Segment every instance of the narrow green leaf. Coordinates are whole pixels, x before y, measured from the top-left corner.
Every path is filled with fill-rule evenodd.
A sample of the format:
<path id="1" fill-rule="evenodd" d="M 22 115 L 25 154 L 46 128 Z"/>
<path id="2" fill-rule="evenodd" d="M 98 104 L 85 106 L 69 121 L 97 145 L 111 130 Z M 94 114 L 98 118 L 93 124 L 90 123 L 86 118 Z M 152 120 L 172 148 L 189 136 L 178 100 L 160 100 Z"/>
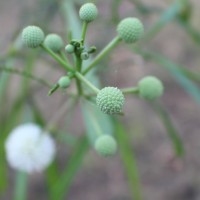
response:
<path id="1" fill-rule="evenodd" d="M 52 162 L 50 166 L 49 166 L 45 172 L 45 178 L 47 183 L 48 189 L 49 200 L 50 199 L 54 200 L 53 199 L 53 187 L 55 187 L 55 184 L 58 179 L 58 178 L 60 175 L 59 170 L 57 169 L 59 169 L 56 161 L 54 159 L 53 164 Z"/>
<path id="2" fill-rule="evenodd" d="M 0 103 L 2 103 L 4 99 L 5 95 L 4 95 L 6 91 L 7 85 L 9 81 L 10 74 L 7 72 L 1 72 L 0 77 Z"/>
<path id="3" fill-rule="evenodd" d="M 178 132 L 171 119 L 170 116 L 163 106 L 157 103 L 153 104 L 152 104 L 154 109 L 157 113 L 158 114 L 161 121 L 166 130 L 168 135 L 171 140 L 172 144 L 174 148 L 174 150 L 177 156 L 180 157 L 184 156 L 185 151 L 184 150 L 184 146 Z"/>
<path id="4" fill-rule="evenodd" d="M 178 19 L 179 24 L 181 25 L 186 32 L 194 42 L 194 44 L 200 45 L 200 34 L 198 30 L 197 30 L 193 27 L 192 27 L 191 23 L 188 23 L 187 21 L 180 19 Z"/>
<path id="5" fill-rule="evenodd" d="M 86 129 L 86 133 L 88 137 L 91 144 L 92 145 L 94 145 L 94 143 L 99 134 L 110 134 L 112 135 L 114 131 L 113 132 L 112 120 L 111 122 L 111 117 L 107 115 L 102 113 L 95 105 L 85 100 L 82 100 L 81 105 L 82 112 L 83 114 L 83 118 L 85 125 Z"/>
<path id="6" fill-rule="evenodd" d="M 161 29 L 171 21 L 175 19 L 177 15 L 181 8 L 181 5 L 177 2 L 176 2 L 172 4 L 168 9 L 163 12 L 159 18 L 159 19 L 152 28 L 148 30 L 144 36 L 143 40 L 141 42 L 145 44 L 146 44 L 146 42 L 151 40 L 158 32 L 160 32 Z"/>
<path id="7" fill-rule="evenodd" d="M 57 176 L 57 181 L 54 182 L 54 186 L 52 189 L 52 200 L 60 200 L 65 198 L 65 197 L 68 193 L 71 185 L 74 178 L 81 166 L 81 164 L 89 148 L 89 144 L 86 136 L 82 136 L 75 146 L 75 147 L 71 156 L 63 173 L 58 177 Z"/>
<path id="8" fill-rule="evenodd" d="M 4 142 L 0 142 L 0 156 L 1 160 L 0 165 L 0 178 L 1 176 L 0 181 L 0 193 L 4 191 L 6 188 L 8 183 L 7 182 L 7 166 L 5 157 L 4 146 Z"/>
<path id="9" fill-rule="evenodd" d="M 128 135 L 124 128 L 120 123 L 119 121 L 115 121 L 115 130 L 117 141 L 119 145 L 119 148 L 121 156 L 122 161 L 123 161 L 125 172 L 127 176 L 129 182 L 130 190 L 132 193 L 132 199 L 135 200 L 142 200 L 142 194 L 140 181 L 139 174 L 138 170 L 137 163 L 134 153 L 131 146 L 130 139 L 128 136 Z"/>
<path id="10" fill-rule="evenodd" d="M 0 156 L 1 160 L 0 165 L 0 192 L 5 190 L 6 189 L 8 185 L 7 172 L 7 163 L 5 155 L 5 141 L 7 136 L 10 131 L 18 122 L 21 119 L 22 115 L 22 107 L 24 102 L 20 100 L 21 101 L 17 101 L 13 106 L 10 113 L 7 113 L 4 117 L 1 122 L 0 133 Z"/>

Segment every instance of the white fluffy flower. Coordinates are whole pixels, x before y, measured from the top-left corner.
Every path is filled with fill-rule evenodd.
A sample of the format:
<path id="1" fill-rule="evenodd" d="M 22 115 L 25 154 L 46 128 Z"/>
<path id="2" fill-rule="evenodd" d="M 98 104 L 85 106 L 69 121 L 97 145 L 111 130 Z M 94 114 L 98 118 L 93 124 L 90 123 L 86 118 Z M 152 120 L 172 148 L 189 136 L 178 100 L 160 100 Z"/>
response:
<path id="1" fill-rule="evenodd" d="M 15 169 L 29 173 L 35 172 L 39 172 L 46 168 L 52 161 L 54 159 L 55 153 L 55 145 L 54 141 L 51 137 L 48 132 L 43 132 L 41 128 L 37 125 L 32 123 L 26 123 L 28 124 L 23 124 L 15 128 L 10 134 L 7 139 L 5 144 L 6 154 L 7 160 L 11 167 L 15 168 Z"/>

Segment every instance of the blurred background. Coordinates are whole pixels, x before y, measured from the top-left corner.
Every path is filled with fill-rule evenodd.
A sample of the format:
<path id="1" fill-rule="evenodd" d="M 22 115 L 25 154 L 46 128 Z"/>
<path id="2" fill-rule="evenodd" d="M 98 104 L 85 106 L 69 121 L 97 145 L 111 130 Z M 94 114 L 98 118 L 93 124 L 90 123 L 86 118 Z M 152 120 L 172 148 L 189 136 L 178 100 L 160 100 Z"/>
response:
<path id="1" fill-rule="evenodd" d="M 129 139 L 128 151 L 127 155 L 137 162 L 143 199 L 154 200 L 200 200 L 200 178 L 199 174 L 200 164 L 199 154 L 200 150 L 200 136 L 199 132 L 200 126 L 200 91 L 199 86 L 200 80 L 199 59 L 200 47 L 200 28 L 199 24 L 200 12 L 200 2 L 196 0 L 96 0 L 95 2 L 99 10 L 99 17 L 89 25 L 86 41 L 88 45 L 96 45 L 98 53 L 116 34 L 116 27 L 120 20 L 126 17 L 137 17 L 144 23 L 145 31 L 144 38 L 135 45 L 129 45 L 121 43 L 99 64 L 96 72 L 101 82 L 102 87 L 109 85 L 121 88 L 135 86 L 140 79 L 147 75 L 153 75 L 162 80 L 166 91 L 158 103 L 149 103 L 131 95 L 127 96 L 124 110 L 125 116 L 117 118 L 123 126 L 123 130 Z M 67 44 L 67 34 L 81 25 L 75 19 L 74 14 L 77 14 L 80 6 L 87 1 L 79 0 L 74 1 L 68 0 L 0 0 L 0 90 L 0 200 L 6 200 L 15 199 L 16 185 L 16 172 L 8 166 L 5 160 L 4 143 L 5 139 L 11 130 L 19 124 L 28 121 L 35 121 L 43 126 L 49 122 L 54 114 L 69 98 L 65 93 L 57 92 L 50 97 L 46 96 L 50 88 L 36 81 L 6 72 L 3 68 L 12 67 L 21 71 L 27 71 L 53 85 L 64 72 L 55 61 L 41 50 L 30 50 L 22 46 L 20 38 L 21 30 L 28 25 L 32 24 L 40 26 L 47 33 L 59 33 Z M 134 188 L 131 182 L 131 170 L 124 166 L 123 154 L 120 149 L 118 154 L 112 158 L 102 158 L 90 147 L 84 149 L 76 148 L 75 142 L 87 132 L 79 106 L 75 106 L 74 111 L 67 112 L 65 117 L 57 123 L 57 146 L 56 165 L 58 170 L 66 174 L 66 181 L 60 184 L 62 195 L 59 199 L 94 200 L 132 200 L 134 195 Z M 49 189 L 56 183 L 56 174 L 52 165 L 46 172 L 28 176 L 27 199 L 49 199 Z M 77 156 L 77 162 L 73 161 L 73 155 Z M 70 20 L 74 27 L 70 26 Z"/>

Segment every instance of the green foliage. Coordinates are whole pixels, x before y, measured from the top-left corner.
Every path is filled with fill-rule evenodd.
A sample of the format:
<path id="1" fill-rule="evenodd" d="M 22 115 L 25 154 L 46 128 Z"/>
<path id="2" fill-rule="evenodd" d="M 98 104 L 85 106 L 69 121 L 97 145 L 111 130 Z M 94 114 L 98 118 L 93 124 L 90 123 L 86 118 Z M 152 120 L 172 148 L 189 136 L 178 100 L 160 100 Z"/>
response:
<path id="1" fill-rule="evenodd" d="M 142 193 L 141 188 L 139 175 L 138 171 L 137 162 L 133 151 L 132 148 L 129 137 L 123 126 L 117 121 L 114 123 L 116 124 L 115 129 L 116 136 L 119 147 L 119 150 L 126 174 L 127 178 L 129 182 L 130 190 L 132 195 L 132 199 L 140 200 L 144 199 L 142 197 Z"/>
<path id="2" fill-rule="evenodd" d="M 79 140 L 75 146 L 71 156 L 69 159 L 68 164 L 61 175 L 57 177 L 57 178 L 53 184 L 51 186 L 51 195 L 50 199 L 54 200 L 59 199 L 64 199 L 68 192 L 72 183 L 74 177 L 80 168 L 81 167 L 81 163 L 88 150 L 89 146 L 89 144 L 86 136 L 82 136 Z"/>
<path id="3" fill-rule="evenodd" d="M 185 151 L 184 150 L 184 146 L 178 132 L 171 119 L 168 113 L 163 106 L 162 106 L 157 103 L 153 105 L 154 108 L 160 118 L 160 119 L 163 123 L 164 127 L 165 127 L 170 139 L 171 139 L 176 156 L 180 157 L 184 156 Z"/>

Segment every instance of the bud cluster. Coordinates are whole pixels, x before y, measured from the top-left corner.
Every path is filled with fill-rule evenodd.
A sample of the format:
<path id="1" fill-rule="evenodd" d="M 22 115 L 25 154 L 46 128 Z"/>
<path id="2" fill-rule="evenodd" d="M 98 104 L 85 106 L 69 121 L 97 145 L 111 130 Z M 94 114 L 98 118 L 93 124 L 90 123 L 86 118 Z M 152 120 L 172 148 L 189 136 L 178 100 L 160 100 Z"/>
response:
<path id="1" fill-rule="evenodd" d="M 93 102 L 96 101 L 96 105 L 104 114 L 111 115 L 119 115 L 123 114 L 123 107 L 125 103 L 125 94 L 130 93 L 135 94 L 144 99 L 152 101 L 158 99 L 163 93 L 164 88 L 162 82 L 157 78 L 153 76 L 148 76 L 143 78 L 139 81 L 137 86 L 130 89 L 121 89 L 111 86 L 107 86 L 102 89 L 99 89 L 90 82 L 85 75 L 102 59 L 103 59 L 108 52 L 116 47 L 120 42 L 131 43 L 135 43 L 143 37 L 144 29 L 142 22 L 138 19 L 134 17 L 129 17 L 120 21 L 116 29 L 116 37 L 98 54 L 84 70 L 82 68 L 82 62 L 91 58 L 91 54 L 96 52 L 96 46 L 86 47 L 85 42 L 85 38 L 88 24 L 95 20 L 98 14 L 98 10 L 95 4 L 91 3 L 86 3 L 80 8 L 79 13 L 80 19 L 82 20 L 83 24 L 82 34 L 80 39 L 73 39 L 66 44 L 65 44 L 63 39 L 57 34 L 53 33 L 46 35 L 46 38 L 42 29 L 36 26 L 27 26 L 22 32 L 22 41 L 27 47 L 32 48 L 41 47 L 49 53 L 55 60 L 59 62 L 64 69 L 67 70 L 67 75 L 62 76 L 52 87 L 49 92 L 49 96 L 59 88 L 63 90 L 69 88 L 73 79 L 77 80 L 76 81 L 78 96 L 86 97 L 90 96 L 92 98 Z M 99 154 L 103 156 L 110 156 L 115 154 L 117 147 L 115 139 L 110 135 L 103 133 L 95 139 L 94 147 Z M 88 90 L 84 90 L 82 83 L 94 92 L 92 95 L 88 94 Z"/>

